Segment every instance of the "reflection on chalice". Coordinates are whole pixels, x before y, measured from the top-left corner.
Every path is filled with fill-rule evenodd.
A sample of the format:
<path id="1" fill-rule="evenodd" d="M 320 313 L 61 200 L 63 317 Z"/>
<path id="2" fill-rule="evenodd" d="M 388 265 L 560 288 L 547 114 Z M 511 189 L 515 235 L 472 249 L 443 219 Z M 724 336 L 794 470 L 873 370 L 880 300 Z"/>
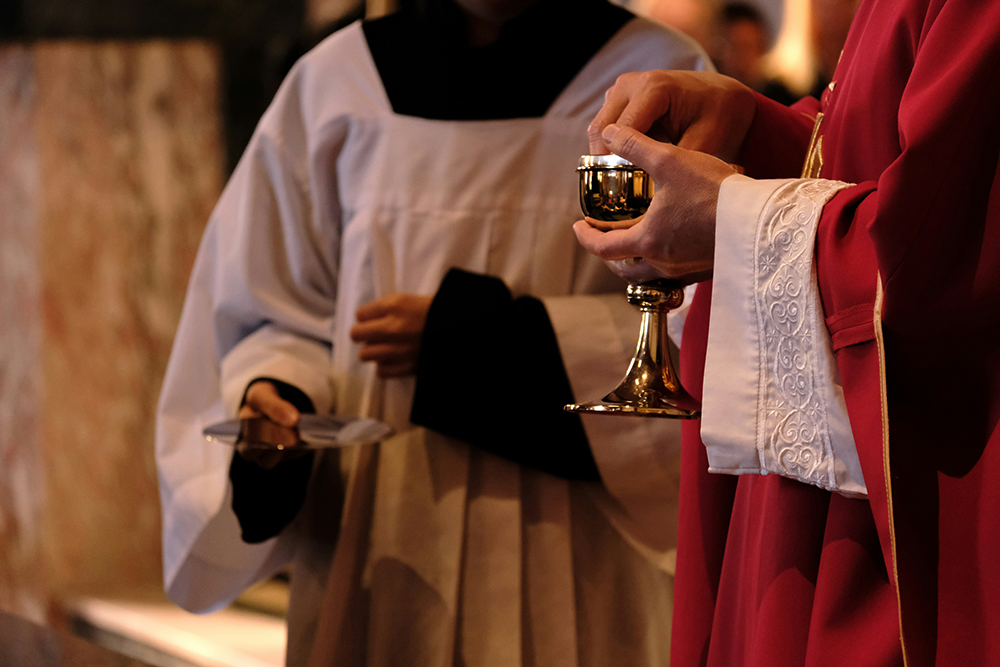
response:
<path id="1" fill-rule="evenodd" d="M 671 361 L 666 325 L 668 312 L 680 306 L 684 298 L 683 285 L 666 278 L 628 285 L 627 294 L 628 302 L 640 308 L 642 315 L 640 331 L 635 353 L 624 378 L 619 386 L 601 400 L 564 406 L 567 411 L 583 413 L 616 414 L 688 419 L 700 418 L 700 404 L 684 390 Z M 586 216 L 594 220 L 611 223 L 636 218 L 647 210 L 653 195 L 653 182 L 646 172 L 624 159 L 614 155 L 583 155 L 579 165 L 581 205 Z"/>

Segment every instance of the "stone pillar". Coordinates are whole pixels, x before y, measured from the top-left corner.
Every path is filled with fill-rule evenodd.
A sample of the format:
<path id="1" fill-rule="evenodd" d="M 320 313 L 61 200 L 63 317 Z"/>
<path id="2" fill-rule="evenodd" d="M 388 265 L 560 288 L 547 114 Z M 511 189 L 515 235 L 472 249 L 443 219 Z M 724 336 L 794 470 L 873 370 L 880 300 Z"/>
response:
<path id="1" fill-rule="evenodd" d="M 42 554 L 40 525 L 44 483 L 41 449 L 41 361 L 40 357 L 41 331 L 39 303 L 40 287 L 37 234 L 37 199 L 38 183 L 37 150 L 33 128 L 35 93 L 32 58 L 23 47 L 0 48 L 0 609 L 27 616 L 37 621 L 43 620 L 45 595 L 43 574 L 38 566 Z"/>
<path id="2" fill-rule="evenodd" d="M 204 225 L 222 188 L 224 159 L 219 126 L 219 58 L 215 49 L 205 43 L 151 41 L 122 43 L 51 42 L 12 52 L 27 61 L 32 97 L 22 141 L 34 148 L 31 160 L 0 150 L 0 175 L 11 169 L 36 172 L 25 178 L 25 238 L 38 244 L 22 258 L 38 278 L 36 294 L 26 292 L 24 309 L 35 321 L 25 326 L 23 347 L 36 349 L 42 390 L 28 413 L 38 418 L 34 438 L 41 441 L 43 486 L 40 535 L 49 591 L 54 595 L 131 595 L 160 588 L 160 522 L 153 442 L 155 406 L 189 274 Z M 3 486 L 12 486 L 7 467 L 0 462 L 0 513 L 4 508 Z M 10 68 L 0 66 L 0 82 L 12 76 Z M 0 106 L 0 120 L 9 116 Z"/>

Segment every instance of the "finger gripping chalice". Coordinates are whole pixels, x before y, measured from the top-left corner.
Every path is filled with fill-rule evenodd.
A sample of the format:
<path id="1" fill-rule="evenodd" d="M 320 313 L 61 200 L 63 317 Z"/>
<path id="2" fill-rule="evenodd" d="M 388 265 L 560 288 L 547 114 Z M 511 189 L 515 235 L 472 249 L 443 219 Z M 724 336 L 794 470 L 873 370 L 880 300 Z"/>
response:
<path id="1" fill-rule="evenodd" d="M 619 386 L 601 400 L 564 406 L 569 412 L 650 416 L 682 419 L 700 418 L 700 404 L 684 390 L 671 361 L 666 325 L 668 312 L 680 306 L 684 298 L 683 285 L 666 278 L 628 285 L 627 294 L 628 302 L 640 308 L 642 317 L 636 351 L 624 378 Z M 647 173 L 626 160 L 614 155 L 585 155 L 580 158 L 579 168 L 581 205 L 586 216 L 599 221 L 614 222 L 636 218 L 648 209 L 653 195 L 653 182 Z"/>

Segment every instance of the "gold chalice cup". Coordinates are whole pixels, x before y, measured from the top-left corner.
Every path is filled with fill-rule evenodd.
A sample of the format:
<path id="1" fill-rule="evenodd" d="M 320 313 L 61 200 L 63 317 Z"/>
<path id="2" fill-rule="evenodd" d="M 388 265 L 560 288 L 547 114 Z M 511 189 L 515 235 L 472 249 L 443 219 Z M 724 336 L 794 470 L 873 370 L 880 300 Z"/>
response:
<path id="1" fill-rule="evenodd" d="M 566 405 L 564 409 L 570 412 L 648 416 L 682 419 L 699 418 L 701 406 L 681 385 L 670 356 L 666 323 L 668 312 L 682 305 L 684 297 L 683 285 L 665 278 L 627 286 L 628 302 L 640 308 L 642 317 L 636 350 L 624 378 L 617 388 L 600 400 L 584 403 Z M 648 210 L 655 186 L 648 174 L 627 160 L 614 155 L 583 155 L 579 166 L 581 206 L 586 216 L 596 221 L 608 223 L 606 228 L 621 227 L 615 223 L 636 218 Z"/>

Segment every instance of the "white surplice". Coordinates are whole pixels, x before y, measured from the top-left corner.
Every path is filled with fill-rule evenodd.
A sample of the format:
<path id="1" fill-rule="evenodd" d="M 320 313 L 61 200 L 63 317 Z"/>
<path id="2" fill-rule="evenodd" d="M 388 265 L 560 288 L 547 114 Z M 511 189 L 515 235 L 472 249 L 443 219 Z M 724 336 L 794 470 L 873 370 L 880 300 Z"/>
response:
<path id="1" fill-rule="evenodd" d="M 542 118 L 452 122 L 394 115 L 358 24 L 338 32 L 298 63 L 265 115 L 210 221 L 197 260 L 160 401 L 156 438 L 163 513 L 165 586 L 171 598 L 189 610 L 219 609 L 252 583 L 293 564 L 289 664 L 302 664 L 317 632 L 337 637 L 337 665 L 664 665 L 668 662 L 679 449 L 678 426 L 670 420 L 586 417 L 584 423 L 604 484 L 569 482 L 517 465 L 409 423 L 413 379 L 379 380 L 372 364 L 362 364 L 348 333 L 359 305 L 395 292 L 432 295 L 451 266 L 501 277 L 514 293 L 541 297 L 549 312 L 577 401 L 599 398 L 621 380 L 638 333 L 638 313 L 625 302 L 623 283 L 577 245 L 570 225 L 580 217 L 575 162 L 587 149 L 586 128 L 619 73 L 657 68 L 706 69 L 709 63 L 690 39 L 637 18 L 628 23 L 592 59 Z M 300 516 L 276 538 L 255 546 L 241 542 L 227 473 L 232 450 L 203 440 L 203 427 L 234 415 L 248 380 L 269 376 L 302 388 L 320 412 L 377 417 L 390 423 L 398 434 L 381 445 L 319 457 Z M 512 397 L 510 406 L 483 405 L 482 428 L 508 416 L 525 397 Z M 468 392 L 491 379 L 470 358 Z M 327 592 L 341 605 L 331 617 L 316 618 Z"/>

